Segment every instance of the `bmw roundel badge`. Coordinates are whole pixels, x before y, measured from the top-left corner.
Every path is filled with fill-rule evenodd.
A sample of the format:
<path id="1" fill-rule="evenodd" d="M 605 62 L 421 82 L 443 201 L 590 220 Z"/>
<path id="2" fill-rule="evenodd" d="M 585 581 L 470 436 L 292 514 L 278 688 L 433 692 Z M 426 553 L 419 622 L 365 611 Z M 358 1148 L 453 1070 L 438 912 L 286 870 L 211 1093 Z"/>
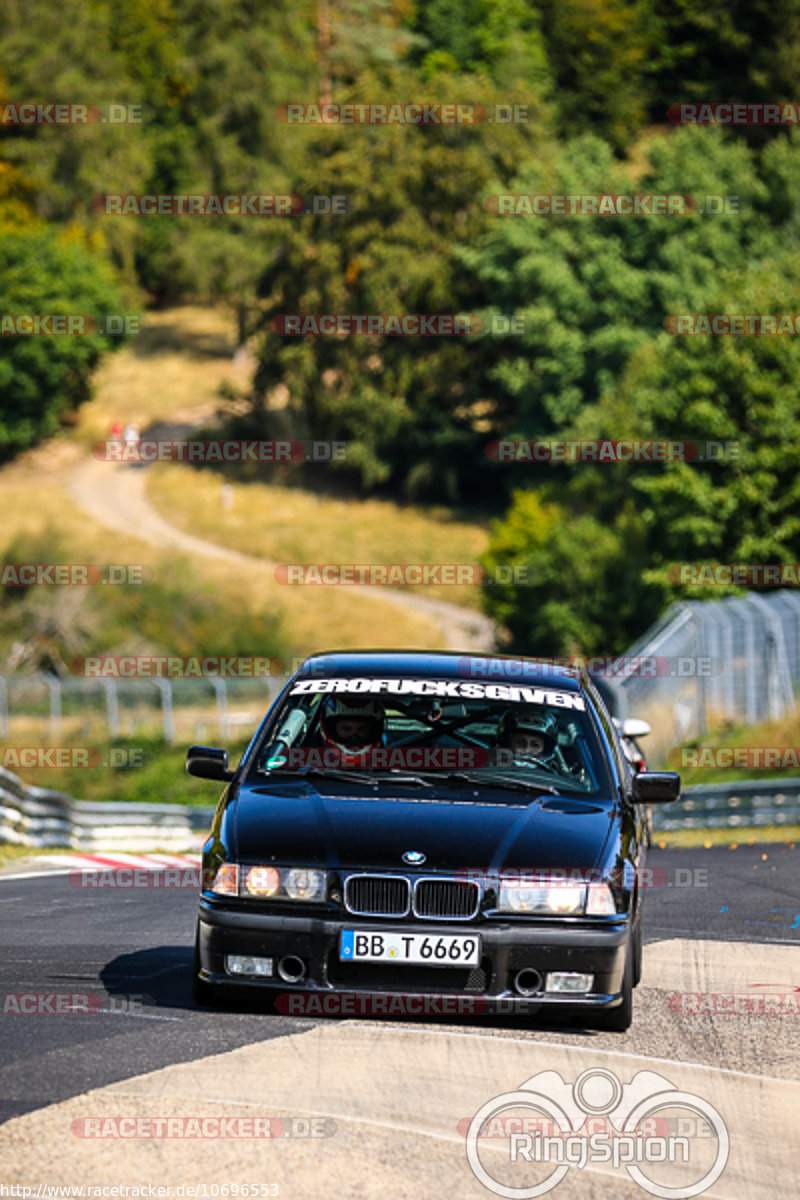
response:
<path id="1" fill-rule="evenodd" d="M 407 851 L 402 854 L 402 859 L 406 864 L 413 865 L 422 865 L 426 860 L 426 856 L 424 853 L 417 851 Z"/>

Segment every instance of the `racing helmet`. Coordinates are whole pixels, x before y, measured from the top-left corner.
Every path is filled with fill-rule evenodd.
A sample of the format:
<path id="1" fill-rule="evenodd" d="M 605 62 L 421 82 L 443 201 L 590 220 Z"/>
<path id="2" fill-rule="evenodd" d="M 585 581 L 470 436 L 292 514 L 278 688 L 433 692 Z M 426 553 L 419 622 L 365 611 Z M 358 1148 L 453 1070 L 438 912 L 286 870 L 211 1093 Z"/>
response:
<path id="1" fill-rule="evenodd" d="M 543 710 L 509 709 L 504 713 L 498 726 L 497 741 L 500 746 L 511 747 L 513 736 L 518 733 L 529 733 L 538 735 L 542 740 L 544 747 L 542 754 L 551 756 L 557 744 L 558 722 L 554 713 Z"/>
<path id="2" fill-rule="evenodd" d="M 371 698 L 337 696 L 327 696 L 322 705 L 320 716 L 320 729 L 326 745 L 347 757 L 381 745 L 384 730 L 385 712 L 380 702 Z"/>

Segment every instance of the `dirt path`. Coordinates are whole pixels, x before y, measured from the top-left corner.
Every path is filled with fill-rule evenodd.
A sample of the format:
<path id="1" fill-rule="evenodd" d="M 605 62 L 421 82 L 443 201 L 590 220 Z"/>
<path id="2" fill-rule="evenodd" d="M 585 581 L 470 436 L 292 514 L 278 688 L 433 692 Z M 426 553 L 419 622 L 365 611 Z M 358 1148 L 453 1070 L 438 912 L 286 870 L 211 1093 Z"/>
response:
<path id="1" fill-rule="evenodd" d="M 99 522 L 118 532 L 133 535 L 165 550 L 176 550 L 200 558 L 212 558 L 247 567 L 275 567 L 264 559 L 249 556 L 182 531 L 165 520 L 147 499 L 146 490 L 147 467 L 109 463 L 87 458 L 74 470 L 69 486 L 70 494 L 82 510 Z M 478 652 L 492 651 L 495 644 L 495 627 L 484 615 L 447 602 L 428 598 L 390 588 L 353 584 L 353 590 L 428 619 L 440 629 L 448 649 Z M 172 428 L 169 436 L 176 436 Z"/>

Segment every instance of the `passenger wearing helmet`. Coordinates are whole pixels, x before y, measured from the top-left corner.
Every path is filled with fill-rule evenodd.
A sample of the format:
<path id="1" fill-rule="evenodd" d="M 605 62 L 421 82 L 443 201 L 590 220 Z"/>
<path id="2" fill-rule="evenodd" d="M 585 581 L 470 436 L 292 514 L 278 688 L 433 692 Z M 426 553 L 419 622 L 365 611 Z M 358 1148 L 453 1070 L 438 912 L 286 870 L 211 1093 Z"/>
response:
<path id="1" fill-rule="evenodd" d="M 538 761 L 548 766 L 557 754 L 557 720 L 553 713 L 509 709 L 503 716 L 498 726 L 497 742 L 498 746 L 512 751 L 515 762 L 521 763 Z"/>
<path id="2" fill-rule="evenodd" d="M 385 713 L 380 701 L 353 696 L 330 695 L 323 702 L 320 714 L 320 730 L 325 745 L 338 754 L 345 765 L 360 765 L 369 757 L 369 752 L 383 744 Z"/>

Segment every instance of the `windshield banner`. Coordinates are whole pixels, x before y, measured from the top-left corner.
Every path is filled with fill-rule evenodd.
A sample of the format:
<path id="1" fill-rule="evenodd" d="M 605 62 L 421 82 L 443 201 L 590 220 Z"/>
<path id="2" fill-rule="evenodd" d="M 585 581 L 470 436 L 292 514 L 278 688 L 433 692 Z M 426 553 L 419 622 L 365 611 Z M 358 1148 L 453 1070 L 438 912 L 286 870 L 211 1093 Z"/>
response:
<path id="1" fill-rule="evenodd" d="M 430 696 L 457 699 L 483 699 L 543 705 L 580 711 L 585 711 L 585 702 L 581 695 L 559 690 L 493 683 L 423 679 L 381 678 L 357 678 L 308 679 L 295 681 L 291 689 L 291 695 L 310 693 L 385 694 L 395 696 Z"/>

